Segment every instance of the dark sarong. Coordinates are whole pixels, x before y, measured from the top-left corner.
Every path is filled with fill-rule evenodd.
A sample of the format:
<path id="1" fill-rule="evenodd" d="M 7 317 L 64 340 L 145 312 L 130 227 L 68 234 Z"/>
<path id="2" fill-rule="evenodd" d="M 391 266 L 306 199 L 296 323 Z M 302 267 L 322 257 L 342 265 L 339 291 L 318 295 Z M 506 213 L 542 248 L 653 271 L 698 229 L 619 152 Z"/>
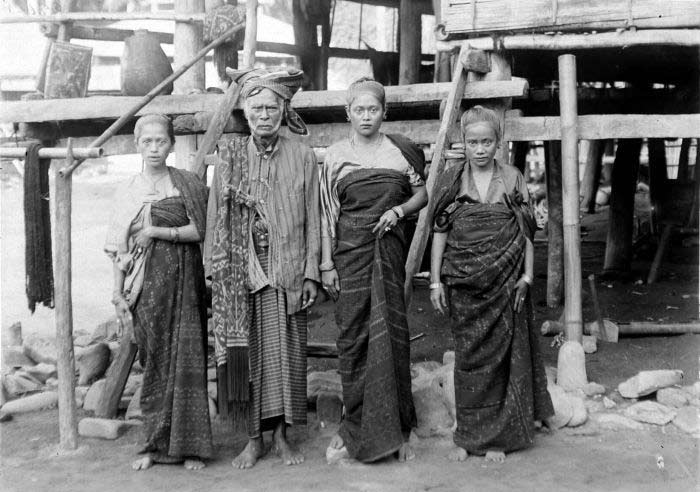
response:
<path id="1" fill-rule="evenodd" d="M 533 443 L 534 422 L 553 415 L 552 403 L 546 388 L 546 378 L 532 319 L 532 307 L 529 297 L 519 314 L 513 308 L 514 290 L 523 268 L 526 242 L 515 213 L 505 204 L 461 203 L 450 216 L 451 226 L 444 255 L 442 277 L 448 286 L 456 356 L 454 376 L 458 428 L 454 436 L 455 444 L 474 454 L 484 454 L 490 450 L 508 452 L 527 447 Z"/>
<path id="2" fill-rule="evenodd" d="M 212 456 L 212 445 L 209 415 L 206 374 L 207 327 L 204 274 L 199 244 L 155 240 L 150 247 L 141 294 L 134 309 L 135 333 L 139 348 L 140 360 L 144 370 L 141 403 L 146 441 L 145 451 L 156 451 L 172 457 L 195 457 L 206 458 Z M 153 203 L 151 209 L 152 225 L 162 227 L 177 227 L 187 225 L 189 221 L 183 197 L 172 197 Z"/>
<path id="3" fill-rule="evenodd" d="M 410 187 L 405 176 L 395 171 L 364 169 L 352 172 L 337 182 L 341 208 L 337 229 L 338 244 L 334 253 L 334 261 L 340 277 L 341 290 L 336 311 L 336 322 L 340 331 L 337 343 L 345 409 L 345 416 L 339 431 L 351 457 L 366 462 L 375 461 L 398 450 L 417 423 L 411 390 L 409 336 L 403 291 L 407 242 L 403 222 L 379 239 L 372 231 L 382 214 L 392 207 L 405 202 L 410 195 Z"/>

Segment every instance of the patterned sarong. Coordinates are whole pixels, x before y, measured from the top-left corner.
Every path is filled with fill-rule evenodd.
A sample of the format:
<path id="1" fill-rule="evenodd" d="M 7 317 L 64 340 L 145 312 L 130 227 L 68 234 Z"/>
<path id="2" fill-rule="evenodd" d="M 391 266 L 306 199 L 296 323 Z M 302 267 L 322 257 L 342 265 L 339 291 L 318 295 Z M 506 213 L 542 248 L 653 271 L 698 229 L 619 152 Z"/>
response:
<path id="1" fill-rule="evenodd" d="M 546 380 L 536 333 L 533 326 L 531 301 L 528 296 L 523 310 L 518 314 L 513 308 L 514 289 L 523 269 L 526 242 L 522 227 L 527 234 L 529 219 L 517 215 L 520 211 L 508 197 L 508 204 L 464 203 L 458 200 L 449 211 L 449 230 L 442 268 L 442 279 L 448 286 L 456 356 L 454 376 L 458 427 L 453 439 L 456 444 L 471 453 L 480 454 L 493 450 L 508 452 L 526 447 L 533 443 L 535 420 L 541 420 L 553 414 L 552 403 L 546 388 Z"/>
<path id="2" fill-rule="evenodd" d="M 338 195 L 342 206 L 337 228 L 338 243 L 333 256 L 340 277 L 341 291 L 336 310 L 336 322 L 340 331 L 337 342 L 345 412 L 339 432 L 351 456 L 363 462 L 375 461 L 398 450 L 417 422 L 411 392 L 409 336 L 403 291 L 407 240 L 403 222 L 379 239 L 372 231 L 381 215 L 391 207 L 405 202 L 411 194 L 406 176 L 398 172 L 378 169 L 360 169 L 349 174 L 338 181 Z"/>
<path id="3" fill-rule="evenodd" d="M 146 440 L 145 451 L 157 451 L 172 457 L 210 457 L 213 453 L 211 436 L 206 378 L 207 326 L 204 274 L 199 244 L 153 240 L 146 265 L 142 291 L 134 308 L 135 334 L 139 347 L 140 360 L 144 370 L 141 402 Z M 160 227 L 181 227 L 191 222 L 185 203 L 191 196 L 183 187 L 176 172 L 171 174 L 174 183 L 187 198 L 179 197 L 166 198 L 151 205 L 151 224 Z M 203 217 L 205 197 L 200 192 L 201 204 L 195 214 Z M 203 234 L 203 219 L 199 224 Z"/>

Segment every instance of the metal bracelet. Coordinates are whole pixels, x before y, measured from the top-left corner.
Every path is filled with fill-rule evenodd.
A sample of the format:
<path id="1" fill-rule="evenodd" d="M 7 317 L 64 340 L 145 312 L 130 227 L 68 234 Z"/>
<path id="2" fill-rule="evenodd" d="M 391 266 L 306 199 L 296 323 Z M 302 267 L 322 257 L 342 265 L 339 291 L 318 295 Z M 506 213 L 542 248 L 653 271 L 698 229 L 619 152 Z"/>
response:
<path id="1" fill-rule="evenodd" d="M 524 273 L 521 277 L 521 279 L 525 281 L 529 286 L 532 286 L 533 280 L 529 275 L 525 274 Z"/>
<path id="2" fill-rule="evenodd" d="M 429 285 L 429 289 L 432 290 L 437 289 L 444 286 L 444 284 L 440 282 L 436 282 L 438 283 L 430 283 Z"/>
<path id="3" fill-rule="evenodd" d="M 319 265 L 319 270 L 322 272 L 327 272 L 331 271 L 335 269 L 335 265 L 333 261 L 328 261 L 330 262 L 324 262 Z"/>

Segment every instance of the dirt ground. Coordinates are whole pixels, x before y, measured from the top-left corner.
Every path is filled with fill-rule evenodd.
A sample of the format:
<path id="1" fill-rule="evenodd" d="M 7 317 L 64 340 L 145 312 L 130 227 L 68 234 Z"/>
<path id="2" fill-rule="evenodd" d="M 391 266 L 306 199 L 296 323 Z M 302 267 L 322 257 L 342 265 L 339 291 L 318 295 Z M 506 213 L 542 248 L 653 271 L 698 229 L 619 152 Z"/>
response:
<path id="1" fill-rule="evenodd" d="M 114 442 L 82 438 L 77 452 L 58 454 L 57 410 L 16 416 L 12 422 L 0 424 L 0 490 L 68 492 L 100 489 L 105 492 L 153 490 L 320 491 L 617 490 L 627 491 L 698 490 L 698 441 L 669 425 L 663 428 L 650 426 L 644 431 L 602 431 L 591 426 L 538 435 L 535 447 L 509 456 L 505 464 L 493 464 L 476 457 L 458 465 L 444 459 L 448 439 L 416 440 L 417 460 L 404 465 L 392 459 L 373 465 L 326 465 L 324 453 L 334 427 L 320 428 L 314 414 L 310 413 L 308 427 L 294 430 L 292 436 L 306 454 L 305 464 L 286 468 L 273 456 L 265 458 L 250 472 L 231 469 L 230 460 L 243 448 L 245 437 L 233 434 L 220 423 L 215 423 L 216 458 L 202 471 L 188 472 L 178 466 L 159 466 L 146 472 L 132 472 L 129 465 L 137 449 L 140 431 L 136 427 Z M 74 186 L 73 290 L 75 330 L 90 333 L 96 324 L 112 314 L 110 265 L 101 251 L 110 200 L 117 180 L 137 170 L 132 162 L 103 175 L 94 167 L 76 178 Z M 598 287 L 603 316 L 619 321 L 686 321 L 698 319 L 698 246 L 683 247 L 681 238 L 676 238 L 665 260 L 658 283 L 651 285 L 634 283 L 646 277 L 654 245 L 639 245 L 631 274 L 626 280 L 599 280 Z M 618 383 L 644 369 L 683 369 L 686 385 L 698 380 L 700 335 L 683 336 L 624 338 L 617 344 L 599 343 L 597 352 L 586 357 L 588 378 L 613 390 Z M 2 184 L 2 326 L 21 320 L 24 333 L 53 334 L 53 311 L 42 307 L 29 317 L 24 297 L 22 193 L 17 179 L 5 179 Z M 448 321 L 434 314 L 429 305 L 427 288 L 417 288 L 409 314 L 411 335 L 425 334 L 412 343 L 412 361 L 440 360 L 443 352 L 453 346 Z M 583 218 L 582 268 L 584 276 L 602 270 L 607 210 Z M 560 311 L 545 307 L 546 242 L 536 241 L 536 280 L 533 295 L 537 327 L 545 319 L 558 319 Z M 325 302 L 312 309 L 309 340 L 335 341 L 331 302 Z M 551 346 L 553 338 L 540 338 L 547 365 L 556 366 L 557 347 Z M 587 286 L 584 282 L 584 320 L 594 319 Z M 334 360 L 309 360 L 310 369 L 334 368 Z"/>

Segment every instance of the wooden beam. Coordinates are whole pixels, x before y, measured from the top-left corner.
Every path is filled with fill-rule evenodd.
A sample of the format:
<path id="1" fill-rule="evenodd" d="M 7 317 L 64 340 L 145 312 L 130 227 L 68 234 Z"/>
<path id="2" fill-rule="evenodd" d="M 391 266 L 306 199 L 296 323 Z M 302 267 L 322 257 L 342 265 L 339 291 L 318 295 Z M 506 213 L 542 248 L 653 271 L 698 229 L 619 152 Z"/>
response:
<path id="1" fill-rule="evenodd" d="M 562 198 L 564 245 L 565 303 L 564 315 L 566 340 L 582 343 L 583 329 L 582 300 L 582 282 L 580 240 L 579 205 L 579 173 L 576 88 L 577 83 L 576 70 L 576 59 L 574 55 L 566 54 L 558 57 L 560 95 L 562 162 L 562 182 L 563 194 Z"/>
<path id="2" fill-rule="evenodd" d="M 523 34 L 519 35 L 473 38 L 468 40 L 469 46 L 476 49 L 493 50 L 495 45 L 507 50 L 584 50 L 604 48 L 628 48 L 634 46 L 700 46 L 700 29 L 647 29 L 633 31 L 607 32 L 588 34 L 557 34 L 553 35 L 537 34 Z M 441 51 L 450 51 L 456 46 L 461 45 L 462 41 L 438 42 L 437 49 Z M 700 22 L 696 22 L 692 27 L 697 26 Z"/>
<path id="3" fill-rule="evenodd" d="M 170 21 L 200 23 L 204 21 L 204 14 L 188 14 L 164 12 L 152 13 L 148 12 L 144 13 L 133 13 L 121 12 L 117 13 L 85 12 L 72 12 L 67 14 L 62 13 L 58 14 L 42 15 L 4 15 L 0 16 L 0 24 L 29 23 L 56 23 L 90 21 L 114 21 L 112 22 L 127 20 L 168 20 Z"/>
<path id="4" fill-rule="evenodd" d="M 108 96 L 75 99 L 0 102 L 0 122 L 27 122 L 54 121 L 114 118 L 122 114 L 123 108 L 136 104 L 140 98 L 134 97 Z M 194 113 L 206 111 L 213 112 L 219 107 L 225 97 L 221 94 L 191 94 L 185 95 L 158 96 L 143 109 L 140 114 L 155 112 L 173 115 Z M 438 104 L 448 95 L 450 82 L 432 84 L 417 84 L 406 86 L 392 86 L 386 88 L 387 103 L 390 110 L 397 105 L 416 104 Z M 518 78 L 507 81 L 475 82 L 467 85 L 462 99 L 485 99 L 505 97 L 526 97 L 528 89 L 527 81 Z M 343 109 L 346 103 L 346 91 L 304 91 L 299 93 L 292 99 L 292 107 L 303 115 L 304 111 L 315 110 L 323 111 Z"/>
<path id="5" fill-rule="evenodd" d="M 134 30 L 113 28 L 109 27 L 93 26 L 81 24 L 73 24 L 71 31 L 71 37 L 74 39 L 103 41 L 114 42 L 122 42 L 128 37 L 132 36 L 135 32 Z M 53 23 L 45 23 L 40 25 L 40 32 L 47 37 L 55 38 L 58 34 L 59 24 Z M 160 44 L 173 44 L 173 34 L 165 32 L 151 32 L 151 34 L 157 37 Z"/>

